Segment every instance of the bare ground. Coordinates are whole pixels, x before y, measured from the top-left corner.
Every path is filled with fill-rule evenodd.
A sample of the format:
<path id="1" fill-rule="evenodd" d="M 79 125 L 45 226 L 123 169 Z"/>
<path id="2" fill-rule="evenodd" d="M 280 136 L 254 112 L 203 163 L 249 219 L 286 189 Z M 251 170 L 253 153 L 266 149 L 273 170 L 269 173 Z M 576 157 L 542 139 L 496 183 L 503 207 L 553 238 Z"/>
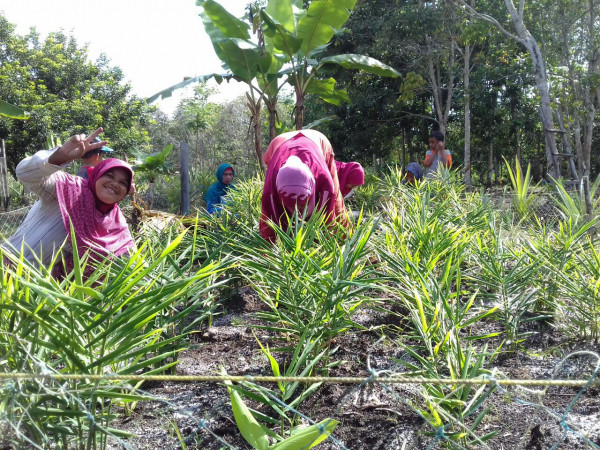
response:
<path id="1" fill-rule="evenodd" d="M 317 449 L 406 449 L 443 448 L 442 442 L 431 436 L 432 428 L 409 406 L 417 401 L 419 387 L 414 385 L 369 385 L 362 387 L 325 383 L 310 398 L 300 405 L 299 411 L 314 421 L 332 417 L 340 422 L 333 434 L 335 441 L 324 441 Z M 579 389 L 552 387 L 545 391 L 516 388 L 495 391 L 482 405 L 490 410 L 476 432 L 481 435 L 494 431 L 499 432 L 487 445 L 493 449 L 573 449 L 589 448 L 579 436 L 584 435 L 600 447 L 600 387 L 590 388 L 570 407 Z M 135 433 L 138 437 L 127 441 L 134 449 L 182 448 L 181 440 L 188 449 L 250 448 L 238 431 L 234 421 L 226 388 L 219 384 L 161 382 L 143 386 L 148 393 L 164 400 L 140 402 L 131 415 L 115 421 L 113 426 Z M 232 375 L 271 375 L 268 364 L 248 324 L 254 320 L 252 314 L 263 306 L 248 288 L 227 302 L 227 315 L 217 319 L 180 358 L 176 373 L 188 375 L 215 375 L 222 365 Z M 340 348 L 333 357 L 341 363 L 331 371 L 330 376 L 368 377 L 367 360 L 375 371 L 389 370 L 399 373 L 403 368 L 393 360 L 405 357 L 403 349 L 384 338 L 376 331 L 378 326 L 399 321 L 397 317 L 373 311 L 360 313 L 359 322 L 375 331 L 346 334 L 334 343 Z M 569 342 L 548 326 L 532 325 L 532 334 L 518 352 L 504 353 L 490 364 L 499 377 L 518 379 L 550 379 L 563 356 L 575 351 L 588 350 L 600 354 L 600 345 Z M 554 378 L 588 379 L 597 361 L 585 356 L 571 358 Z M 269 342 L 269 336 L 256 329 L 260 342 Z M 561 425 L 562 415 L 568 410 L 566 422 Z M 493 328 L 497 325 L 490 322 L 483 326 Z M 120 448 L 115 441 L 112 448 Z M 474 444 L 471 448 L 485 448 Z"/>

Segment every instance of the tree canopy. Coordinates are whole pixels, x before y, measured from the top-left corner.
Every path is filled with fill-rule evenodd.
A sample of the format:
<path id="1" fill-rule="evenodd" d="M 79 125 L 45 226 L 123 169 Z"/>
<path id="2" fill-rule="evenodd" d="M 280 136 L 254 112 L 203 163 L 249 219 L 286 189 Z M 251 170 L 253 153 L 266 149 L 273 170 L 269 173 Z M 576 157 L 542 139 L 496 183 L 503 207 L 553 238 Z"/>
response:
<path id="1" fill-rule="evenodd" d="M 148 106 L 145 101 L 131 94 L 131 86 L 123 82 L 124 78 L 122 71 L 117 67 L 112 67 L 107 56 L 102 56 L 94 63 L 89 61 L 86 46 L 79 46 L 75 39 L 61 32 L 50 33 L 43 42 L 34 30 L 24 36 L 15 33 L 15 26 L 0 14 L 0 99 L 30 112 L 30 119 L 25 121 L 0 117 L 0 137 L 6 140 L 9 169 L 13 169 L 24 156 L 44 147 L 48 136 L 52 134 L 60 141 L 75 133 L 87 133 L 101 125 L 105 130 L 104 136 L 123 158 L 131 148 L 147 145 L 150 140 L 144 127 L 153 108 Z"/>

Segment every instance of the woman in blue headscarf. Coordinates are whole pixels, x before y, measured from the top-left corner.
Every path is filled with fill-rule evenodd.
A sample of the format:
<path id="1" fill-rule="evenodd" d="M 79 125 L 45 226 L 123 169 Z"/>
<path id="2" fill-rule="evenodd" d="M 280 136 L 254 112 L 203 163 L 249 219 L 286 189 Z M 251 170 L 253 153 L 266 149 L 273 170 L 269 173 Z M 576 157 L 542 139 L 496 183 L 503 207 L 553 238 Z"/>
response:
<path id="1" fill-rule="evenodd" d="M 223 197 L 226 195 L 228 190 L 232 187 L 232 183 L 234 176 L 234 171 L 231 165 L 223 162 L 217 169 L 216 174 L 217 182 L 211 185 L 206 194 L 205 199 L 207 204 L 206 208 L 209 214 L 218 213 L 220 212 L 223 201 Z"/>
<path id="2" fill-rule="evenodd" d="M 406 167 L 404 171 L 403 184 L 415 185 L 415 184 L 423 179 L 423 171 L 420 165 L 415 162 L 410 162 Z"/>

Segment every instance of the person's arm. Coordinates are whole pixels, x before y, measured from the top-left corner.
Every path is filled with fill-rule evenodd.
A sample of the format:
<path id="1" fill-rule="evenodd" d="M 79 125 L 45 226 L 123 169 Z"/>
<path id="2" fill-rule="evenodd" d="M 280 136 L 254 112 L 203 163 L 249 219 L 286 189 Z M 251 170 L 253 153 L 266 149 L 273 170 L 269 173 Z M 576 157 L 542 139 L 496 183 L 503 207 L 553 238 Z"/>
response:
<path id="1" fill-rule="evenodd" d="M 435 153 L 430 150 L 429 149 L 426 153 L 425 159 L 423 163 L 424 166 L 426 167 L 430 167 L 432 164 L 435 158 Z"/>
<path id="2" fill-rule="evenodd" d="M 449 168 L 450 168 L 452 164 L 452 160 L 451 155 L 449 151 L 445 149 L 445 145 L 444 141 L 439 141 L 437 145 L 437 152 L 440 156 L 440 161 L 444 167 Z"/>
<path id="3" fill-rule="evenodd" d="M 444 162 L 444 166 L 447 168 L 451 168 L 452 164 L 452 158 L 450 152 L 447 150 L 445 150 L 444 153 L 445 157 Z"/>
<path id="4" fill-rule="evenodd" d="M 49 163 L 49 159 L 56 150 L 56 148 L 51 150 L 43 150 L 38 152 L 33 155 L 22 160 L 16 167 L 16 175 L 18 180 L 30 191 L 36 194 L 42 200 L 56 199 L 55 178 L 51 176 L 63 167 Z"/>
<path id="5" fill-rule="evenodd" d="M 40 151 L 30 157 L 26 158 L 19 163 L 16 169 L 16 174 L 19 181 L 23 183 L 26 188 L 36 194 L 43 200 L 56 198 L 55 185 L 55 177 L 51 176 L 60 170 L 69 162 L 80 157 L 83 153 L 101 146 L 102 142 L 90 144 L 90 141 L 103 131 L 102 128 L 99 128 L 89 136 L 81 135 L 72 136 L 64 145 L 55 149 Z"/>
<path id="6" fill-rule="evenodd" d="M 215 199 L 214 189 L 214 185 L 211 185 L 208 190 L 205 196 L 206 205 L 206 209 L 209 214 L 214 214 L 212 213 L 218 212 L 216 206 L 218 199 Z"/>

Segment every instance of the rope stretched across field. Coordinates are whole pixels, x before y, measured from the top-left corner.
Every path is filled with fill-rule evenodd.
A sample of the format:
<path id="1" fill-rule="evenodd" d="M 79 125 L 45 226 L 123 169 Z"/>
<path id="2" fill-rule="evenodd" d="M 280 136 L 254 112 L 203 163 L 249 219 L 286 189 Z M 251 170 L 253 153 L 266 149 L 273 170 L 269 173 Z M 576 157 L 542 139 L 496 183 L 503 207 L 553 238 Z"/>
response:
<path id="1" fill-rule="evenodd" d="M 37 380 L 45 393 L 49 388 L 44 381 L 86 380 L 91 381 L 161 381 L 188 382 L 213 382 L 234 381 L 251 383 L 266 382 L 285 382 L 355 384 L 348 387 L 348 393 L 343 395 L 336 411 L 336 415 L 340 414 L 344 406 L 350 401 L 351 393 L 368 385 L 379 384 L 393 397 L 413 410 L 433 428 L 432 440 L 427 448 L 432 449 L 444 442 L 449 442 L 453 448 L 467 449 L 456 440 L 456 429 L 485 449 L 490 449 L 484 438 L 476 435 L 465 419 L 480 413 L 481 405 L 463 417 L 446 417 L 447 423 L 436 425 L 424 417 L 422 411 L 413 407 L 412 402 L 399 394 L 386 384 L 488 385 L 491 389 L 498 388 L 503 394 L 520 404 L 534 407 L 552 419 L 557 421 L 563 432 L 561 438 L 556 441 L 554 448 L 566 439 L 568 434 L 575 436 L 590 448 L 600 450 L 599 446 L 594 442 L 589 430 L 584 429 L 574 420 L 567 420 L 573 407 L 587 389 L 592 386 L 600 386 L 597 378 L 600 372 L 600 356 L 587 350 L 573 353 L 562 359 L 551 375 L 555 377 L 570 358 L 577 356 L 593 356 L 596 360 L 595 368 L 588 380 L 563 380 L 559 379 L 539 380 L 505 380 L 496 378 L 494 370 L 488 377 L 465 380 L 448 378 L 428 379 L 421 377 L 382 376 L 381 372 L 372 369 L 367 359 L 367 367 L 370 377 L 295 377 L 249 376 L 157 375 L 82 374 L 62 374 L 54 372 L 41 361 L 37 364 L 41 369 L 41 373 L 0 373 L 0 380 L 14 380 L 16 383 L 8 383 L 9 392 L 18 392 L 18 380 Z M 579 391 L 562 413 L 554 411 L 542 404 L 523 399 L 506 390 L 506 386 L 553 386 L 580 387 Z M 166 399 L 157 397 L 136 387 L 128 386 L 137 392 L 166 405 L 179 416 L 184 416 L 195 424 L 189 436 L 199 436 L 199 432 L 206 432 L 225 448 L 232 449 L 236 448 L 210 429 L 210 421 L 194 417 L 190 412 Z M 309 424 L 318 427 L 319 435 L 316 439 L 327 438 L 336 449 L 348 450 L 344 443 L 328 432 L 325 425 L 318 423 L 266 390 L 265 394 L 284 411 L 289 411 L 302 418 Z M 69 392 L 67 383 L 58 383 L 59 395 L 73 399 L 79 406 L 92 426 L 102 430 L 118 442 L 124 448 L 134 448 L 98 421 L 93 409 Z M 19 438 L 27 442 L 34 448 L 41 450 L 51 441 L 44 441 L 42 446 L 28 439 L 19 426 L 20 422 L 8 421 L 6 426 Z M 435 402 L 430 404 L 439 415 L 444 412 Z M 522 389 L 535 394 L 544 394 L 546 390 L 537 391 Z M 28 414 L 28 406 L 23 414 Z"/>
<path id="2" fill-rule="evenodd" d="M 319 383 L 352 384 L 361 384 L 366 381 L 370 383 L 403 384 L 467 385 L 533 386 L 566 387 L 600 386 L 600 380 L 577 380 L 555 379 L 540 380 L 524 379 L 493 379 L 489 378 L 459 379 L 447 378 L 429 379 L 421 377 L 383 377 L 373 376 L 368 378 L 362 377 L 321 377 L 255 376 L 247 375 L 241 376 L 205 375 L 148 375 L 92 374 L 70 374 L 50 373 L 44 374 L 16 373 L 0 373 L 0 380 L 33 380 L 50 379 L 60 381 L 74 380 L 107 381 L 159 381 L 182 382 L 246 382 L 261 383 L 295 382 L 308 384 Z"/>

